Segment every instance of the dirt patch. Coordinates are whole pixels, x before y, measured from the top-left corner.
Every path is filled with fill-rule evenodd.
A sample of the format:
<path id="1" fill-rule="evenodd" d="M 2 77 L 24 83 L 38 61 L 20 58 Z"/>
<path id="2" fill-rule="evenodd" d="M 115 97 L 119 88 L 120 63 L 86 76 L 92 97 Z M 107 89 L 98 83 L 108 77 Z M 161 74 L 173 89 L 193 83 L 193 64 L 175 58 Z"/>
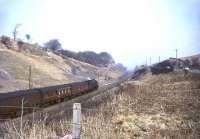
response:
<path id="1" fill-rule="evenodd" d="M 0 69 L 0 88 L 2 88 L 7 84 L 9 84 L 9 81 L 12 79 L 9 73 L 2 69 Z"/>
<path id="2" fill-rule="evenodd" d="M 10 77 L 9 73 L 2 69 L 0 69 L 0 83 L 2 81 L 6 81 L 11 79 L 11 75 Z"/>

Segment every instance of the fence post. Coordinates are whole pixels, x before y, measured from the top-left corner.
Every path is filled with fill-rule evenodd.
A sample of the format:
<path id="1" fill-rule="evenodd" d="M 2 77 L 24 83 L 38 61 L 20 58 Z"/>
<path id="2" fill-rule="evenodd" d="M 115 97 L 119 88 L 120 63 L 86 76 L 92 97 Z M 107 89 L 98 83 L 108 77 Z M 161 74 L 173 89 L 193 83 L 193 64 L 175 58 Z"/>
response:
<path id="1" fill-rule="evenodd" d="M 73 124 L 72 135 L 72 139 L 80 139 L 80 132 L 81 124 L 80 126 L 81 118 L 81 104 L 79 103 L 74 103 L 73 106 Z"/>

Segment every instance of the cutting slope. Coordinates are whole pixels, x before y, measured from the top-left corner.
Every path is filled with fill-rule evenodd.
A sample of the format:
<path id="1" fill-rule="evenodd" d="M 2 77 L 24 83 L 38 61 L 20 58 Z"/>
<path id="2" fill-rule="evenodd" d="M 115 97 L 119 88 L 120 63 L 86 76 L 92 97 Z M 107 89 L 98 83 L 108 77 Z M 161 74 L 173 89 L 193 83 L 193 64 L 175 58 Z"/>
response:
<path id="1" fill-rule="evenodd" d="M 55 54 L 51 52 L 47 52 L 41 49 L 28 44 L 15 50 L 8 49 L 2 44 L 0 44 L 0 92 L 4 92 L 16 90 L 21 89 L 27 89 L 29 86 L 29 69 L 31 65 L 31 83 L 32 87 L 40 87 L 52 85 L 61 84 L 67 83 L 75 81 L 85 80 L 89 78 L 98 78 L 102 84 L 106 80 L 112 80 L 117 78 L 121 75 L 119 72 L 110 68 L 101 68 L 82 62 L 70 58 L 68 59 L 63 59 L 62 57 Z"/>

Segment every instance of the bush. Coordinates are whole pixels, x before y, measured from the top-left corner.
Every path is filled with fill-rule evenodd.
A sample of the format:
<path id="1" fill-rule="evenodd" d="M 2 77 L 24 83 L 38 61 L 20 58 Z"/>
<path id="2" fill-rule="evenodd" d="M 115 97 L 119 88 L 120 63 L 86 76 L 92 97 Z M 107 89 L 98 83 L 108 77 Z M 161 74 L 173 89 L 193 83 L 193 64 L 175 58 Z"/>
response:
<path id="1" fill-rule="evenodd" d="M 1 40 L 1 44 L 2 43 L 7 47 L 11 47 L 12 46 L 12 42 L 10 38 L 6 36 L 2 36 L 0 40 Z"/>
<path id="2" fill-rule="evenodd" d="M 46 43 L 44 45 L 45 48 L 53 51 L 57 51 L 62 49 L 61 44 L 57 39 L 54 39 L 50 40 Z"/>

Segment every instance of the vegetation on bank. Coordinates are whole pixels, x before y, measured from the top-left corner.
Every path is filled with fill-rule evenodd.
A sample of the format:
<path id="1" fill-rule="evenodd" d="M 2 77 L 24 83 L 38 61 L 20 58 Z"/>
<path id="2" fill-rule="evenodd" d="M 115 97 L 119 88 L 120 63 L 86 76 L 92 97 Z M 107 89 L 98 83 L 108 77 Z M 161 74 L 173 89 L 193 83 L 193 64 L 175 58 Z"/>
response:
<path id="1" fill-rule="evenodd" d="M 81 138 L 102 139 L 110 138 L 111 139 L 124 139 L 143 138 L 147 137 L 156 139 L 165 138 L 183 139 L 184 138 L 195 139 L 200 137 L 200 96 L 199 92 L 200 88 L 200 76 L 190 74 L 185 77 L 182 73 L 178 74 L 172 73 L 171 74 L 161 75 L 154 75 L 146 74 L 137 81 L 129 81 L 123 84 L 123 88 L 118 89 L 118 91 L 114 90 L 114 94 L 112 91 L 107 92 L 111 94 L 107 100 L 103 99 L 104 100 L 101 104 L 84 111 L 82 115 Z M 21 138 L 22 135 L 25 138 L 55 138 L 59 136 L 63 136 L 71 133 L 71 119 L 54 122 L 47 124 L 43 121 L 37 121 L 32 124 L 28 124 L 23 127 L 23 130 L 16 131 L 12 124 L 7 127 L 7 131 L 15 134 L 7 134 L 7 138 Z M 97 98 L 101 100 L 101 97 Z"/>

